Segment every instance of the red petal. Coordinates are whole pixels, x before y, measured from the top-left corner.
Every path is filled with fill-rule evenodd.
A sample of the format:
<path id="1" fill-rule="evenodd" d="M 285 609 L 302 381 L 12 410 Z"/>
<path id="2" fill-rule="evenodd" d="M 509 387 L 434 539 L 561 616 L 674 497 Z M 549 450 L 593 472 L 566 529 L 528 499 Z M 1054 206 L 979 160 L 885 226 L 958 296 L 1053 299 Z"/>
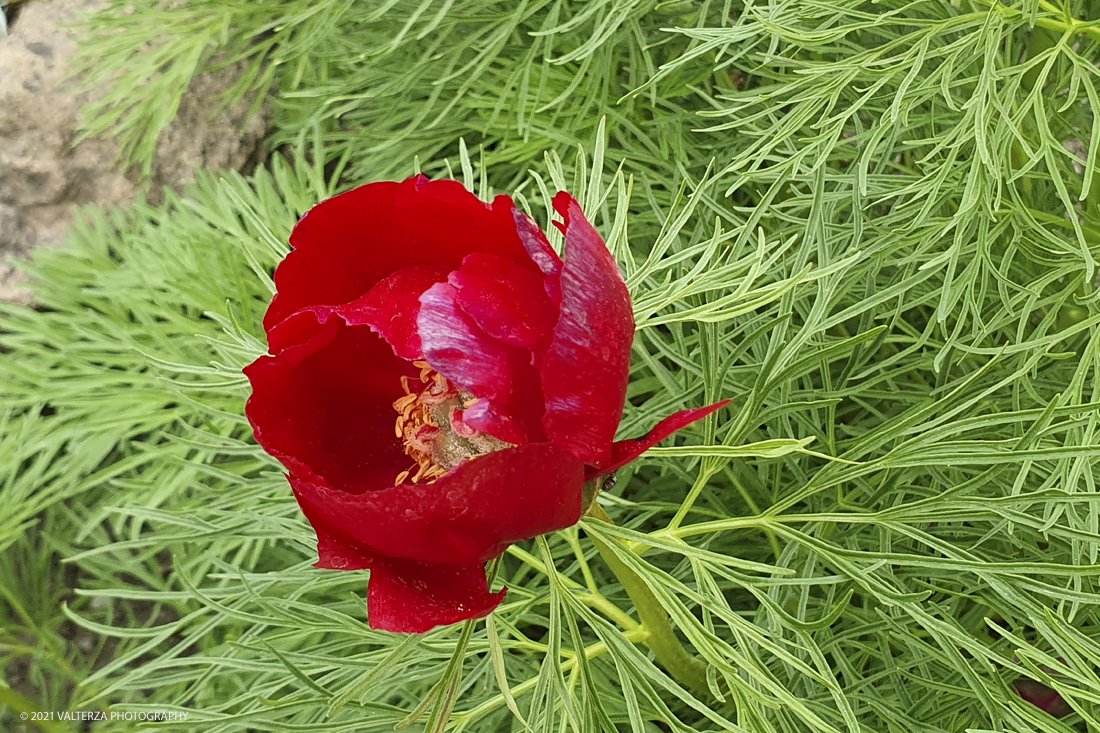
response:
<path id="1" fill-rule="evenodd" d="M 525 425 L 521 421 L 510 414 L 500 409 L 488 400 L 482 400 L 461 412 L 460 419 L 464 425 L 478 433 L 486 433 L 513 445 L 520 445 L 527 442 L 528 432 Z"/>
<path id="2" fill-rule="evenodd" d="M 458 305 L 458 289 L 446 282 L 431 286 L 422 296 L 418 327 L 426 358 L 429 364 L 454 384 L 470 391 L 473 395 L 486 403 L 476 410 L 468 410 L 464 417 L 465 423 L 514 445 L 542 439 L 542 397 L 538 373 L 531 365 L 531 353 L 526 350 L 508 346 L 488 336 Z"/>
<path id="3" fill-rule="evenodd" d="M 370 626 L 374 629 L 402 633 L 423 633 L 435 627 L 486 616 L 501 603 L 506 593 L 506 588 L 494 594 L 488 591 L 484 565 L 479 563 L 445 565 L 388 559 L 378 564 L 371 572 L 368 590 L 368 610 Z"/>
<path id="4" fill-rule="evenodd" d="M 318 541 L 318 560 L 313 566 L 322 569 L 345 570 L 353 570 L 368 569 L 378 566 L 378 557 L 355 546 L 342 541 L 338 538 L 324 531 L 315 529 Z"/>
<path id="5" fill-rule="evenodd" d="M 485 204 L 455 181 L 430 181 L 420 176 L 399 183 L 385 182 L 369 184 L 327 200 L 313 208 L 298 223 L 290 238 L 293 250 L 276 269 L 275 280 L 278 292 L 263 320 L 266 331 L 302 308 L 318 305 L 340 305 L 357 300 L 381 280 L 399 270 L 418 265 L 456 269 L 466 255 L 481 250 L 534 268 L 516 231 L 511 198 L 498 196 L 492 205 Z"/>
<path id="6" fill-rule="evenodd" d="M 394 434 L 396 415 L 391 403 L 405 393 L 400 384 L 401 375 L 416 376 L 417 369 L 395 356 L 389 345 L 366 326 L 348 326 L 340 309 L 320 307 L 315 311 L 302 311 L 277 326 L 269 336 L 275 356 L 262 357 L 244 370 L 252 384 L 253 394 L 245 408 L 259 443 L 270 453 L 280 459 L 292 473 L 311 481 L 314 476 L 340 491 L 361 492 L 390 487 L 396 475 L 410 465 L 401 441 Z"/>
<path id="7" fill-rule="evenodd" d="M 630 296 L 618 267 L 600 236 L 585 218 L 577 202 L 563 191 L 554 198 L 554 207 L 566 220 L 560 227 L 566 235 L 565 260 L 561 275 L 562 300 L 560 318 L 554 330 L 551 346 L 539 365 L 546 408 L 543 424 L 550 441 L 569 447 L 582 462 L 603 469 L 611 458 L 611 444 L 620 421 L 627 388 L 634 323 Z"/>
<path id="8" fill-rule="evenodd" d="M 612 447 L 610 462 L 605 467 L 592 471 L 586 476 L 587 480 L 608 474 L 631 462 L 661 441 L 681 429 L 715 412 L 730 403 L 732 400 L 724 400 L 707 407 L 683 410 L 667 417 L 656 425 L 646 436 L 640 438 L 616 442 Z"/>
<path id="9" fill-rule="evenodd" d="M 546 293 L 557 306 L 561 301 L 560 275 L 562 267 L 562 260 L 553 249 L 540 227 L 528 216 L 518 210 L 514 210 L 513 214 L 518 234 L 531 259 L 545 276 L 544 287 Z"/>
<path id="10" fill-rule="evenodd" d="M 513 208 L 513 218 L 518 235 L 530 258 L 544 275 L 559 275 L 562 267 L 562 260 L 553 249 L 544 233 L 534 220 L 522 212 Z"/>
<path id="11" fill-rule="evenodd" d="M 445 269 L 421 266 L 400 270 L 383 279 L 354 304 L 353 322 L 367 324 L 387 341 L 398 356 L 410 360 L 423 359 L 423 349 L 417 329 L 417 319 L 420 309 L 420 296 L 435 283 L 446 281 L 448 273 Z"/>
<path id="12" fill-rule="evenodd" d="M 275 271 L 275 281 L 278 292 L 264 317 L 264 328 L 268 330 L 301 308 L 317 304 L 338 305 L 357 299 L 388 273 L 401 268 L 375 261 L 375 250 L 384 248 L 379 244 L 395 240 L 394 199 L 399 183 L 381 182 L 363 186 L 320 203 L 304 215 L 295 227 L 289 239 L 293 249 Z"/>
<path id="13" fill-rule="evenodd" d="M 558 318 L 558 309 L 545 294 L 543 276 L 502 258 L 475 252 L 465 258 L 461 267 L 449 275 L 448 282 L 458 289 L 457 303 L 488 336 L 509 345 L 531 350 L 544 348 Z"/>
<path id="14" fill-rule="evenodd" d="M 320 537 L 346 548 L 346 556 L 397 557 L 432 563 L 480 563 L 499 556 L 512 543 L 572 525 L 579 521 L 582 509 L 583 466 L 565 449 L 550 443 L 536 443 L 491 453 L 464 463 L 432 484 L 404 484 L 384 490 L 355 495 L 289 477 L 299 504 Z"/>
<path id="15" fill-rule="evenodd" d="M 483 562 L 451 565 L 437 564 L 372 555 L 319 529 L 318 534 L 318 568 L 340 570 L 370 569 L 368 609 L 370 625 L 377 630 L 411 633 L 422 633 L 434 627 L 485 616 L 501 603 L 506 591 L 489 594 Z"/>
<path id="16" fill-rule="evenodd" d="M 421 175 L 402 182 L 395 199 L 396 214 L 407 241 L 394 246 L 407 246 L 414 250 L 426 249 L 434 252 L 442 259 L 424 264 L 446 264 L 450 270 L 457 269 L 463 257 L 474 252 L 482 252 L 504 258 L 533 269 L 534 265 L 518 235 L 514 218 L 515 207 L 511 198 L 505 195 L 498 195 L 491 204 L 483 202 L 455 180 L 430 181 Z"/>

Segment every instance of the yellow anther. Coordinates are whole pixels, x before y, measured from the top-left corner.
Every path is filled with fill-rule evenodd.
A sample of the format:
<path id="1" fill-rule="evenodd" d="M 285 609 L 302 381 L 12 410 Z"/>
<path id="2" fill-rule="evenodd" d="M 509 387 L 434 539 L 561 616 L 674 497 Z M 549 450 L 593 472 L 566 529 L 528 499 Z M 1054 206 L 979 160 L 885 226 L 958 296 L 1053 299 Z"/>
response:
<path id="1" fill-rule="evenodd" d="M 448 470 L 436 464 L 432 454 L 434 438 L 438 435 L 440 427 L 433 410 L 457 393 L 443 376 L 434 371 L 426 361 L 415 361 L 412 365 L 420 369 L 420 382 L 426 386 L 415 392 L 408 376 L 402 376 L 400 382 L 405 394 L 393 402 L 393 407 L 398 414 L 395 424 L 395 436 L 404 440 L 404 451 L 416 464 L 401 473 L 396 478 L 397 485 L 407 481 L 412 483 L 429 482 L 445 474 Z"/>
<path id="2" fill-rule="evenodd" d="M 404 394 L 392 403 L 396 412 L 395 435 L 402 440 L 404 452 L 414 464 L 397 475 L 394 483 L 430 483 L 443 476 L 464 461 L 494 451 L 506 448 L 509 444 L 464 425 L 460 431 L 453 422 L 459 406 L 466 409 L 480 401 L 469 392 L 454 386 L 441 374 L 437 372 L 426 361 L 414 361 L 413 366 L 419 369 L 420 385 L 410 384 L 413 380 L 406 376 L 399 378 Z"/>

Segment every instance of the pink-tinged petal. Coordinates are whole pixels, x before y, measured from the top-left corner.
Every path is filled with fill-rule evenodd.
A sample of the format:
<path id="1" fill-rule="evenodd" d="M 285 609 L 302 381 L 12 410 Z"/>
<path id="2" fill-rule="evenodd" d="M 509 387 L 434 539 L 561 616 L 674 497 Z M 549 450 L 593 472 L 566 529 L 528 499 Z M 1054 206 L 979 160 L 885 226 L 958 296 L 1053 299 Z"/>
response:
<path id="1" fill-rule="evenodd" d="M 543 424 L 550 440 L 570 448 L 579 459 L 602 470 L 609 464 L 613 439 L 620 421 L 627 388 L 634 321 L 630 296 L 618 267 L 600 236 L 586 219 L 576 201 L 563 191 L 554 198 L 555 209 L 564 217 L 565 225 L 557 224 L 566 236 L 565 259 L 561 274 L 561 313 L 549 348 L 539 365 L 546 408 Z"/>
<path id="2" fill-rule="evenodd" d="M 398 356 L 410 360 L 423 359 L 423 351 L 420 337 L 417 330 L 417 319 L 420 309 L 420 297 L 431 285 L 447 280 L 447 269 L 435 267 L 417 266 L 400 270 L 383 279 L 354 304 L 352 322 L 356 325 L 367 324 L 387 341 Z"/>
<path id="3" fill-rule="evenodd" d="M 553 249 L 545 235 L 537 223 L 524 213 L 514 209 L 513 214 L 518 235 L 530 257 L 545 277 L 543 284 L 545 291 L 555 305 L 561 305 L 561 294 L 560 275 L 562 267 L 562 260 Z"/>
<path id="4" fill-rule="evenodd" d="M 683 428 L 715 412 L 730 403 L 732 400 L 724 400 L 707 407 L 688 409 L 675 413 L 658 423 L 647 435 L 640 438 L 620 441 L 613 444 L 609 463 L 604 467 L 589 472 L 585 479 L 591 479 L 608 474 L 628 464 L 661 441 Z"/>
<path id="5" fill-rule="evenodd" d="M 458 305 L 458 289 L 447 283 L 439 283 L 426 290 L 421 297 L 421 307 L 418 319 L 418 327 L 427 361 L 450 381 L 471 391 L 475 396 L 490 402 L 509 402 L 515 391 L 508 347 L 487 336 Z"/>
<path id="6" fill-rule="evenodd" d="M 458 289 L 447 283 L 439 283 L 428 289 L 421 297 L 421 308 L 418 320 L 418 328 L 427 362 L 453 384 L 467 390 L 480 400 L 478 410 L 464 415 L 467 424 L 512 444 L 542 440 L 542 397 L 539 375 L 531 364 L 531 354 L 527 350 L 511 347 L 488 336 L 458 305 Z"/>
<path id="7" fill-rule="evenodd" d="M 480 563 L 458 564 L 436 564 L 388 559 L 379 563 L 371 572 L 368 588 L 368 611 L 370 627 L 374 629 L 400 633 L 424 633 L 435 627 L 486 616 L 500 604 L 506 594 L 506 588 L 494 594 L 489 592 L 484 565 Z"/>
<path id="8" fill-rule="evenodd" d="M 471 428 L 477 433 L 486 433 L 502 441 L 515 445 L 527 443 L 528 433 L 523 423 L 518 419 L 498 408 L 492 403 L 486 400 L 482 400 L 461 412 L 460 417 L 462 423 L 467 430 Z"/>
<path id="9" fill-rule="evenodd" d="M 275 270 L 277 293 L 264 318 L 266 331 L 302 308 L 320 305 L 336 306 L 356 301 L 388 275 L 412 266 L 441 267 L 448 271 L 457 269 L 466 255 L 480 250 L 535 269 L 516 231 L 513 202 L 506 196 L 498 197 L 491 205 L 480 201 L 456 181 L 430 181 L 419 175 L 401 183 L 385 182 L 368 184 L 322 202 L 307 213 L 294 228 L 289 241 L 294 249 Z"/>
<path id="10" fill-rule="evenodd" d="M 262 357 L 244 370 L 254 389 L 245 411 L 254 428 L 257 441 L 294 474 L 312 481 L 314 476 L 335 489 L 355 493 L 386 488 L 409 463 L 400 439 L 395 436 L 396 414 L 391 403 L 404 394 L 400 381 L 401 376 L 415 377 L 419 371 L 395 355 L 389 345 L 367 326 L 349 326 L 338 310 L 322 307 L 316 311 L 304 310 L 278 325 L 269 336 L 275 355 Z"/>
<path id="11" fill-rule="evenodd" d="M 465 258 L 461 267 L 449 275 L 448 282 L 458 290 L 457 303 L 487 335 L 508 345 L 531 350 L 541 349 L 548 343 L 558 316 L 558 309 L 545 293 L 541 275 L 502 258 L 482 253 L 474 253 Z"/>
<path id="12" fill-rule="evenodd" d="M 290 481 L 302 511 L 320 535 L 369 557 L 397 557 L 432 563 L 465 563 L 484 562 L 500 555 L 510 544 L 576 524 L 581 515 L 584 466 L 565 449 L 550 443 L 535 443 L 491 453 L 463 463 L 432 484 L 406 484 L 356 495 L 335 490 L 290 476 Z"/>

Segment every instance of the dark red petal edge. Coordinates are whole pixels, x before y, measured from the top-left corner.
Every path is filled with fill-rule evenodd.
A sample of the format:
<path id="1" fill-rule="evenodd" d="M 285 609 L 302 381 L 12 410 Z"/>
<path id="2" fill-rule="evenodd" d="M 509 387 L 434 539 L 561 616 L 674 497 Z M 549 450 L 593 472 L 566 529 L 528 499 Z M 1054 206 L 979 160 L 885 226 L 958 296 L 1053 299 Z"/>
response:
<path id="1" fill-rule="evenodd" d="M 605 467 L 590 471 L 586 476 L 586 481 L 610 473 L 631 462 L 661 441 L 681 429 L 715 412 L 730 403 L 732 400 L 724 400 L 707 407 L 683 410 L 665 418 L 644 437 L 613 443 L 609 465 Z"/>
<path id="2" fill-rule="evenodd" d="M 339 540 L 316 523 L 318 539 L 318 568 L 338 570 L 371 569 L 368 587 L 368 605 L 369 623 L 373 629 L 404 633 L 422 633 L 436 627 L 486 615 L 499 605 L 507 592 L 489 593 L 484 566 L 481 562 L 444 565 L 373 555 Z"/>
<path id="3" fill-rule="evenodd" d="M 634 324 L 631 300 L 623 278 L 605 243 L 584 216 L 578 203 L 569 194 L 562 192 L 554 198 L 554 207 L 565 220 L 564 225 L 556 223 L 566 236 L 565 258 L 561 274 L 561 315 L 555 327 L 551 344 L 539 366 L 546 408 L 543 424 L 549 440 L 568 447 L 583 462 L 604 470 L 611 458 L 612 442 L 620 421 L 627 388 Z"/>
<path id="4" fill-rule="evenodd" d="M 368 587 L 368 612 L 370 626 L 377 630 L 405 633 L 423 633 L 434 627 L 485 616 L 498 606 L 507 592 L 489 593 L 484 566 L 481 562 L 444 565 L 377 556 L 349 545 L 318 528 L 318 568 L 340 570 L 371 569 Z"/>
<path id="5" fill-rule="evenodd" d="M 364 558 L 401 558 L 430 563 L 480 563 L 499 556 L 511 543 L 574 525 L 581 517 L 584 468 L 565 448 L 549 443 L 535 443 L 491 453 L 463 463 L 432 484 L 407 484 L 357 495 L 338 491 L 290 476 L 290 482 L 301 508 L 318 534 L 322 555 L 342 558 L 353 564 Z"/>
<path id="6" fill-rule="evenodd" d="M 344 570 L 354 570 L 369 569 L 377 566 L 377 556 L 342 541 L 327 531 L 322 523 L 315 523 L 311 522 L 317 536 L 317 544 L 318 560 L 313 566 L 321 569 Z"/>
<path id="7" fill-rule="evenodd" d="M 400 381 L 401 376 L 415 377 L 419 371 L 406 361 L 395 356 L 390 346 L 367 326 L 348 326 L 348 307 L 319 306 L 298 312 L 272 329 L 269 338 L 274 356 L 263 356 L 244 370 L 254 389 L 245 409 L 259 443 L 299 478 L 355 493 L 387 488 L 410 462 L 394 433 L 395 414 L 391 403 L 404 394 Z"/>
<path id="8" fill-rule="evenodd" d="M 456 269 L 467 254 L 484 251 L 533 269 L 538 267 L 517 234 L 512 199 L 500 195 L 491 205 L 481 201 L 455 180 L 430 181 L 419 175 L 401 183 L 383 182 L 368 184 L 319 203 L 298 222 L 289 238 L 293 251 L 279 264 L 274 277 L 278 292 L 264 317 L 265 331 L 303 308 L 320 305 L 339 306 L 359 299 L 382 279 L 399 270 L 414 266 L 441 267 L 449 271 Z"/>
<path id="9" fill-rule="evenodd" d="M 500 604 L 506 594 L 506 588 L 494 594 L 489 592 L 483 563 L 443 565 L 387 558 L 379 563 L 371 572 L 368 589 L 368 612 L 370 625 L 373 629 L 402 633 L 423 633 L 435 627 L 486 616 Z"/>
<path id="10" fill-rule="evenodd" d="M 423 359 L 423 348 L 417 329 L 417 320 L 420 310 L 420 297 L 431 285 L 447 280 L 447 268 L 416 266 L 400 270 L 383 279 L 362 297 L 348 308 L 347 321 L 353 325 L 366 324 L 390 344 L 397 356 L 408 360 Z"/>
<path id="11" fill-rule="evenodd" d="M 1014 687 L 1021 698 L 1057 718 L 1064 717 L 1074 711 L 1058 692 L 1043 683 L 1028 679 L 1020 679 L 1013 682 Z"/>
<path id="12" fill-rule="evenodd" d="M 310 324 L 303 328 L 300 319 L 294 319 L 283 328 L 287 331 L 298 331 L 297 337 L 302 340 L 297 343 L 291 343 L 276 352 L 276 356 L 262 356 L 242 370 L 250 381 L 253 391 L 245 405 L 246 416 L 252 426 L 255 440 L 269 454 L 276 458 L 289 470 L 312 481 L 320 483 L 324 480 L 296 455 L 292 442 L 286 440 L 284 426 L 286 422 L 279 413 L 284 402 L 281 391 L 273 398 L 267 394 L 269 385 L 280 380 L 279 372 L 294 368 L 317 351 L 331 344 L 337 333 L 338 327 L 336 323 L 325 323 L 312 335 L 308 335 Z"/>

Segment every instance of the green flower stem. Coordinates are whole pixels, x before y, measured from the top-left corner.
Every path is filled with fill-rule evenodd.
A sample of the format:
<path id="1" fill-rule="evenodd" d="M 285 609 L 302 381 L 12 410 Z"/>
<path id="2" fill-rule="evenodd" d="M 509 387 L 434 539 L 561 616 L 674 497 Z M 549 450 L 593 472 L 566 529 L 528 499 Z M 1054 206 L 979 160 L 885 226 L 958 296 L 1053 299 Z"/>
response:
<path id="1" fill-rule="evenodd" d="M 576 592 L 576 598 L 586 605 L 599 611 L 626 630 L 627 634 L 634 634 L 641 626 L 613 603 L 598 593 L 586 590 L 584 586 L 570 578 L 562 576 L 560 580 L 566 587 Z M 508 548 L 507 552 L 537 571 L 545 575 L 550 572 L 542 562 L 529 553 L 513 545 Z"/>
<path id="2" fill-rule="evenodd" d="M 506 705 L 506 699 L 503 694 L 492 698 L 471 709 L 454 715 L 451 720 L 458 724 L 458 729 L 462 730 L 467 722 L 476 720 L 501 707 Z M 580 654 L 573 655 L 560 665 L 562 673 L 571 672 L 578 664 L 582 656 L 587 662 L 607 653 L 609 649 L 605 643 L 601 641 L 585 647 Z M 517 698 L 521 695 L 534 689 L 540 683 L 537 675 L 510 689 L 513 698 Z M 624 631 L 623 635 L 629 642 L 636 643 L 643 640 L 649 634 L 645 630 L 638 626 L 631 630 Z M 544 646 L 540 651 L 547 651 Z"/>
<path id="3" fill-rule="evenodd" d="M 642 578 L 622 562 L 612 548 L 590 532 L 589 538 L 603 559 L 623 586 L 634 604 L 643 628 L 649 633 L 643 641 L 653 652 L 657 660 L 670 676 L 685 687 L 712 698 L 706 679 L 706 663 L 686 651 L 673 630 L 667 612 Z M 597 501 L 592 501 L 587 512 L 587 516 L 610 524 L 614 523 Z"/>

